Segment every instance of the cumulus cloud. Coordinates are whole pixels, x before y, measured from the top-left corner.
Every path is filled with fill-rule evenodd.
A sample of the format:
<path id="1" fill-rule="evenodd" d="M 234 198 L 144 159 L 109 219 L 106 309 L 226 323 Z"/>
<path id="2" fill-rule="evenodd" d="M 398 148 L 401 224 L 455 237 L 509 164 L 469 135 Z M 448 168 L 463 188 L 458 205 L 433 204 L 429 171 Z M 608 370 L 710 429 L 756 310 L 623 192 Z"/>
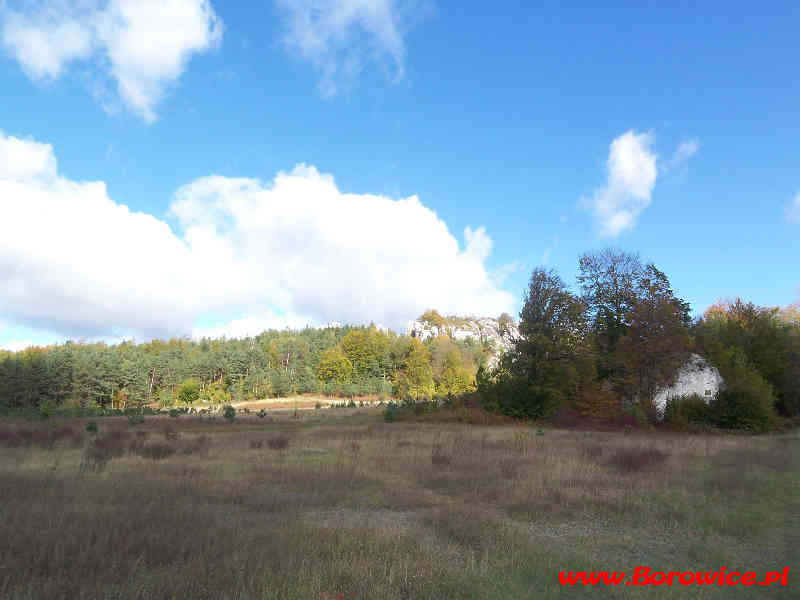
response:
<path id="1" fill-rule="evenodd" d="M 412 16 L 421 7 L 406 0 L 275 0 L 283 16 L 285 33 L 283 40 L 288 50 L 311 63 L 320 75 L 319 89 L 324 97 L 333 97 L 343 88 L 348 88 L 370 61 L 389 67 L 399 80 L 404 74 L 405 52 L 404 34 Z"/>
<path id="2" fill-rule="evenodd" d="M 789 222 L 800 223 L 800 191 L 789 202 L 786 207 L 785 212 L 786 218 Z"/>
<path id="3" fill-rule="evenodd" d="M 68 64 L 77 61 L 90 61 L 115 82 L 117 91 L 123 103 L 148 123 L 157 118 L 155 109 L 169 87 L 179 79 L 192 55 L 215 47 L 221 41 L 223 25 L 208 0 L 81 0 L 70 2 L 62 0 L 48 0 L 42 3 L 23 3 L 18 8 L 0 7 L 0 38 L 6 51 L 18 61 L 28 76 L 35 80 L 54 80 L 62 75 Z"/>
<path id="4" fill-rule="evenodd" d="M 652 133 L 639 133 L 628 131 L 612 141 L 607 162 L 607 182 L 605 186 L 595 191 L 594 195 L 585 201 L 597 220 L 603 236 L 615 237 L 634 226 L 639 215 L 650 203 L 658 173 L 656 165 L 657 156 L 652 149 L 654 138 Z"/>
<path id="5" fill-rule="evenodd" d="M 0 134 L 0 157 L 14 155 L 18 160 L 0 172 L 0 203 L 4 217 L 0 222 L 0 320 L 70 336 L 101 337 L 137 336 L 142 338 L 193 333 L 240 335 L 256 333 L 266 327 L 343 322 L 382 322 L 398 328 L 430 306 L 447 313 L 497 314 L 513 310 L 514 298 L 496 285 L 486 265 L 492 241 L 483 228 L 465 229 L 463 245 L 449 231 L 447 225 L 415 196 L 398 200 L 376 195 L 347 194 L 339 190 L 332 176 L 302 164 L 266 183 L 255 179 L 212 176 L 193 181 L 176 191 L 170 210 L 176 228 L 149 214 L 135 212 L 109 198 L 104 182 L 75 182 L 59 174 L 51 146 Z"/>

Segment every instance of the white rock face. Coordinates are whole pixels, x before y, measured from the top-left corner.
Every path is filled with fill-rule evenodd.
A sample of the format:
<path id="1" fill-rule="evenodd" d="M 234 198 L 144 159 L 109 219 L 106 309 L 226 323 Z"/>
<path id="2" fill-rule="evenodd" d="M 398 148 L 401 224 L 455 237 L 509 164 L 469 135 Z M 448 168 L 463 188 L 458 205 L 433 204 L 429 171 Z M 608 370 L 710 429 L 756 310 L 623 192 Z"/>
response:
<path id="1" fill-rule="evenodd" d="M 675 383 L 671 386 L 661 390 L 655 395 L 654 402 L 659 418 L 663 418 L 668 399 L 695 394 L 703 398 L 707 404 L 715 397 L 724 385 L 724 381 L 718 370 L 714 367 L 704 358 L 697 354 L 692 354 L 690 358 L 679 370 Z"/>
<path id="2" fill-rule="evenodd" d="M 424 341 L 429 338 L 436 337 L 440 335 L 448 335 L 456 340 L 462 341 L 471 338 L 477 342 L 488 342 L 492 350 L 487 366 L 491 368 L 495 367 L 503 353 L 511 349 L 513 342 L 519 335 L 518 323 L 509 322 L 502 332 L 498 319 L 486 317 L 466 317 L 456 319 L 450 318 L 444 326 L 439 327 L 426 321 L 418 320 L 409 322 L 406 328 L 406 334 Z"/>

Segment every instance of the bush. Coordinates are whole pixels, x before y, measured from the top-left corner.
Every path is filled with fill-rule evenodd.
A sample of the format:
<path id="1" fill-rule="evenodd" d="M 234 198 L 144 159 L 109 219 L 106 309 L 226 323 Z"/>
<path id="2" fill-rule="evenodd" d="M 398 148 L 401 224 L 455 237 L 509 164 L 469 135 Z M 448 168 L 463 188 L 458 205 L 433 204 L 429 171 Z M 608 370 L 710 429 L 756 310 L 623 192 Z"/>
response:
<path id="1" fill-rule="evenodd" d="M 384 421 L 388 423 L 395 422 L 402 411 L 402 409 L 397 403 L 393 402 L 389 402 L 385 409 L 383 413 Z"/>
<path id="2" fill-rule="evenodd" d="M 629 474 L 637 472 L 661 463 L 665 461 L 668 455 L 664 452 L 655 448 L 626 448 L 618 451 L 609 458 L 608 464 L 615 467 L 622 473 Z"/>
<path id="3" fill-rule="evenodd" d="M 200 382 L 194 378 L 190 378 L 183 383 L 179 389 L 177 395 L 180 402 L 190 405 L 199 399 L 201 386 Z"/>
<path id="4" fill-rule="evenodd" d="M 277 435 L 272 437 L 267 440 L 267 444 L 270 449 L 277 450 L 282 450 L 286 449 L 289 445 L 290 441 L 289 437 L 285 435 Z"/>
<path id="5" fill-rule="evenodd" d="M 100 471 L 104 470 L 108 462 L 113 458 L 118 458 L 124 455 L 128 449 L 128 445 L 130 434 L 117 430 L 113 430 L 104 436 L 97 435 L 86 448 L 81 465 L 81 470 L 85 470 Z"/>
<path id="6" fill-rule="evenodd" d="M 181 447 L 181 454 L 187 455 L 196 454 L 204 454 L 208 449 L 210 442 L 209 436 L 202 434 L 193 438 Z"/>
<path id="7" fill-rule="evenodd" d="M 664 423 L 669 425 L 682 426 L 690 424 L 703 424 L 711 422 L 711 411 L 709 406 L 701 396 L 695 394 L 685 396 L 670 398 L 667 401 L 664 414 Z"/>
<path id="8" fill-rule="evenodd" d="M 236 417 L 236 410 L 232 405 L 228 404 L 223 407 L 223 416 L 229 423 L 233 423 Z"/>
<path id="9" fill-rule="evenodd" d="M 253 449 L 261 449 L 263 446 L 263 440 L 251 440 L 249 444 L 250 448 Z"/>
<path id="10" fill-rule="evenodd" d="M 741 429 L 760 432 L 768 430 L 773 424 L 775 420 L 775 415 L 773 409 L 775 399 L 770 385 L 757 375 L 733 382 L 724 391 L 720 392 L 717 399 L 712 403 L 711 410 L 713 419 L 719 427 L 733 429 Z"/>
<path id="11" fill-rule="evenodd" d="M 96 434 L 98 431 L 98 425 L 96 421 L 89 421 L 86 426 L 85 429 L 88 433 L 92 434 Z"/>
<path id="12" fill-rule="evenodd" d="M 436 443 L 433 447 L 431 457 L 432 466 L 441 469 L 449 467 L 452 461 L 452 456 L 445 451 L 441 443 Z"/>
<path id="13" fill-rule="evenodd" d="M 179 418 L 182 413 L 183 412 L 178 409 L 172 408 L 174 409 L 170 409 L 168 415 L 172 418 Z"/>
<path id="14" fill-rule="evenodd" d="M 39 414 L 42 419 L 48 419 L 53 413 L 56 407 L 52 403 L 48 401 L 49 402 L 45 402 L 39 406 Z"/>
<path id="15" fill-rule="evenodd" d="M 129 414 L 127 418 L 130 425 L 135 426 L 144 423 L 145 420 L 144 415 L 136 413 L 137 414 Z"/>
<path id="16" fill-rule="evenodd" d="M 138 447 L 137 455 L 154 460 L 163 460 L 175 454 L 176 450 L 175 446 L 165 442 L 155 442 L 148 444 L 144 444 Z"/>
<path id="17" fill-rule="evenodd" d="M 556 389 L 530 381 L 526 378 L 506 372 L 502 372 L 492 379 L 482 373 L 478 380 L 478 389 L 483 407 L 490 412 L 499 412 L 515 418 L 530 419 L 537 419 L 548 418 L 555 414 L 562 402 L 561 396 Z"/>

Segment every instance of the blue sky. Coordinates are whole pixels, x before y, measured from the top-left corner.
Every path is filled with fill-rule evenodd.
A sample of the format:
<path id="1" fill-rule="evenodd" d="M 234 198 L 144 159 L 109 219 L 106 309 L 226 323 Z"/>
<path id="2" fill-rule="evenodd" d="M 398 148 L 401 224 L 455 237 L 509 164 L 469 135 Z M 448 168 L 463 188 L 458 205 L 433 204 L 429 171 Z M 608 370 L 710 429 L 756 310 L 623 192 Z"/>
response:
<path id="1" fill-rule="evenodd" d="M 5 2 L 0 11 L 0 158 L 13 166 L 0 170 L 1 252 L 0 347 L 83 337 L 110 339 L 205 333 L 245 334 L 259 327 L 373 319 L 397 328 L 423 306 L 461 312 L 516 310 L 532 267 L 545 263 L 573 282 L 580 252 L 609 245 L 637 251 L 668 274 L 676 291 L 700 312 L 717 298 L 739 296 L 767 305 L 785 305 L 800 297 L 800 40 L 798 3 L 581 3 L 574 6 L 368 0 L 237 2 L 171 0 L 168 10 L 150 0 Z M 98 191 L 86 182 L 105 182 L 102 200 L 85 201 Z M 44 159 L 20 166 L 25 149 Z M 107 232 L 90 245 L 93 228 Z"/>

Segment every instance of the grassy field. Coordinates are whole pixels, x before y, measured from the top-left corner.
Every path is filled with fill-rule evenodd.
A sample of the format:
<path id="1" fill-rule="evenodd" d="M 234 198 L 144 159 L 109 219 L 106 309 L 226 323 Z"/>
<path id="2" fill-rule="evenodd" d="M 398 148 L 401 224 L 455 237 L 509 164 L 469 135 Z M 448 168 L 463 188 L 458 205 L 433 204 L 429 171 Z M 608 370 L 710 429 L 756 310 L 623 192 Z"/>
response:
<path id="1" fill-rule="evenodd" d="M 269 420 L 239 416 L 234 424 L 190 418 L 151 418 L 134 427 L 124 419 L 100 419 L 98 434 L 88 434 L 82 421 L 0 424 L 0 598 L 277 598 L 322 599 L 633 597 L 637 598 L 800 597 L 800 473 L 798 433 L 759 437 L 647 433 L 586 432 L 518 426 L 471 426 L 454 424 L 384 423 L 375 409 L 341 409 L 334 411 L 305 411 L 299 421 L 279 412 Z M 632 571 L 636 565 L 664 571 L 732 569 L 762 573 L 790 566 L 789 587 L 623 587 L 565 588 L 556 583 L 559 570 L 600 569 Z"/>

